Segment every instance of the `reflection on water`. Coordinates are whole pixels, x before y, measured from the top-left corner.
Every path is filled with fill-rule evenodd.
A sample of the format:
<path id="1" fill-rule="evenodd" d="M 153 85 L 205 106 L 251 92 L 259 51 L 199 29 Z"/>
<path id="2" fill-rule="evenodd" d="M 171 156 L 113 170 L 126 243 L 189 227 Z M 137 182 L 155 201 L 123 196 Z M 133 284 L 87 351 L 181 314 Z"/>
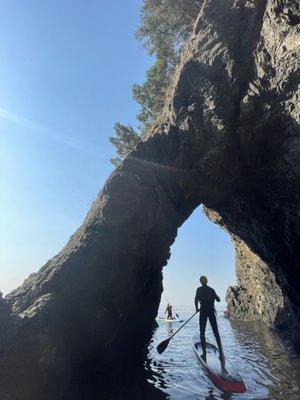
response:
<path id="1" fill-rule="evenodd" d="M 237 321 L 231 322 L 218 311 L 218 322 L 225 353 L 228 359 L 235 365 L 247 386 L 248 390 L 243 394 L 225 394 L 216 388 L 205 374 L 194 354 L 191 344 L 191 338 L 198 329 L 198 321 L 197 316 L 173 338 L 164 353 L 160 355 L 155 350 L 158 343 L 172 334 L 182 324 L 172 323 L 161 323 L 154 333 L 149 349 L 149 360 L 146 367 L 150 374 L 148 381 L 165 393 L 170 400 L 224 399 L 231 400 L 243 399 L 260 400 L 266 399 L 291 400 L 300 400 L 300 358 L 289 355 L 281 345 L 278 339 L 263 324 Z M 193 313 L 193 309 L 188 310 L 181 310 L 181 317 L 187 318 Z M 207 339 L 214 342 L 213 334 L 208 323 L 207 330 Z"/>

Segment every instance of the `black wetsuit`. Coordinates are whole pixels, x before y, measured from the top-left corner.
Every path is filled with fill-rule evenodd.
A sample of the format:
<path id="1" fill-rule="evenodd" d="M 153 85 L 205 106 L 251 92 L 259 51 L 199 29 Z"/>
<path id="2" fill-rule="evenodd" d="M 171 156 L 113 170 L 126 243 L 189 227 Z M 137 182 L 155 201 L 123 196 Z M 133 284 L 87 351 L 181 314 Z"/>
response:
<path id="1" fill-rule="evenodd" d="M 167 306 L 165 313 L 166 311 L 167 313 L 167 318 L 169 319 L 173 319 L 172 311 L 172 307 L 171 306 Z"/>
<path id="2" fill-rule="evenodd" d="M 222 353 L 222 346 L 217 324 L 214 303 L 215 299 L 219 303 L 220 299 L 212 288 L 206 285 L 203 285 L 197 289 L 195 297 L 195 306 L 197 310 L 199 301 L 200 303 L 200 314 L 199 318 L 200 332 L 200 336 L 201 344 L 203 352 L 207 351 L 206 350 L 205 330 L 206 328 L 207 319 L 209 319 L 211 326 L 217 342 L 220 353 Z"/>

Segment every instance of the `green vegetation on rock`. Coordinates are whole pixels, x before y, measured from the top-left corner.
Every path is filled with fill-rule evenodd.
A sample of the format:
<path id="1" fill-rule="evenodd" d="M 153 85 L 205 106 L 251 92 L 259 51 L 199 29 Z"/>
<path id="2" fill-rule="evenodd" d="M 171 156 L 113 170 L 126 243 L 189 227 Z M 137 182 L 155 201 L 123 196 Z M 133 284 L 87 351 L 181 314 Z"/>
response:
<path id="1" fill-rule="evenodd" d="M 117 167 L 121 161 L 130 151 L 134 149 L 139 141 L 146 137 L 150 128 L 155 122 L 162 111 L 165 99 L 166 92 L 171 80 L 172 74 L 179 59 L 181 50 L 185 41 L 190 34 L 195 20 L 200 10 L 202 0 L 144 0 L 141 10 L 141 21 L 137 31 L 136 36 L 148 53 L 150 55 L 155 57 L 154 65 L 149 68 L 146 75 L 146 80 L 142 85 L 136 84 L 133 85 L 133 97 L 140 106 L 140 110 L 137 115 L 137 119 L 139 122 L 139 127 L 136 132 L 131 126 L 127 126 L 117 122 L 114 127 L 114 135 L 109 138 L 110 142 L 116 147 L 117 156 L 110 161 Z"/>

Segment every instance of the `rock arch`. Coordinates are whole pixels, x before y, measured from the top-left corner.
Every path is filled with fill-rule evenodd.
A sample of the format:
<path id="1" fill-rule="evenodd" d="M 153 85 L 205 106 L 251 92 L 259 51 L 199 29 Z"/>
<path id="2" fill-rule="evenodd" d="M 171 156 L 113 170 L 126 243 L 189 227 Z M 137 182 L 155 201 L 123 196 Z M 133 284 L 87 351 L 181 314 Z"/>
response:
<path id="1" fill-rule="evenodd" d="M 187 44 L 174 78 L 164 113 L 146 141 L 141 143 L 110 176 L 82 225 L 70 239 L 67 245 L 37 273 L 30 276 L 23 285 L 8 295 L 0 304 L 3 323 L 0 329 L 0 365 L 3 372 L 0 379 L 0 392 L 3 399 L 38 398 L 68 397 L 70 386 L 83 390 L 123 376 L 125 371 L 142 362 L 151 333 L 162 290 L 161 270 L 168 260 L 170 247 L 176 237 L 177 230 L 199 204 L 204 203 L 209 218 L 230 232 L 236 245 L 240 287 L 231 289 L 228 294 L 230 314 L 259 318 L 275 326 L 281 312 L 287 318 L 281 332 L 298 351 L 300 339 L 292 335 L 299 323 L 299 191 L 300 185 L 299 152 L 299 95 L 297 91 L 299 35 L 295 22 L 297 15 L 297 4 L 295 0 L 241 1 L 206 0 L 203 4 L 191 38 Z M 255 311 L 256 301 L 251 287 L 257 275 L 269 281 L 269 286 L 257 285 L 255 293 L 263 298 L 262 308 L 272 299 L 272 309 L 267 316 Z M 248 274 L 249 270 L 256 270 L 257 274 Z"/>

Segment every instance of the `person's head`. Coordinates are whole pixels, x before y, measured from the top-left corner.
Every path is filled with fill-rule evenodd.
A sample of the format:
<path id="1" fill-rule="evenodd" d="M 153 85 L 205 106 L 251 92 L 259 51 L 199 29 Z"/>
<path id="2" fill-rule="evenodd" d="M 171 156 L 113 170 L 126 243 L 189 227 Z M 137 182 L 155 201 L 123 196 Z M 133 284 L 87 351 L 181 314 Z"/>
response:
<path id="1" fill-rule="evenodd" d="M 206 276 L 202 276 L 201 275 L 200 280 L 201 285 L 207 285 L 208 281 L 208 280 Z"/>

